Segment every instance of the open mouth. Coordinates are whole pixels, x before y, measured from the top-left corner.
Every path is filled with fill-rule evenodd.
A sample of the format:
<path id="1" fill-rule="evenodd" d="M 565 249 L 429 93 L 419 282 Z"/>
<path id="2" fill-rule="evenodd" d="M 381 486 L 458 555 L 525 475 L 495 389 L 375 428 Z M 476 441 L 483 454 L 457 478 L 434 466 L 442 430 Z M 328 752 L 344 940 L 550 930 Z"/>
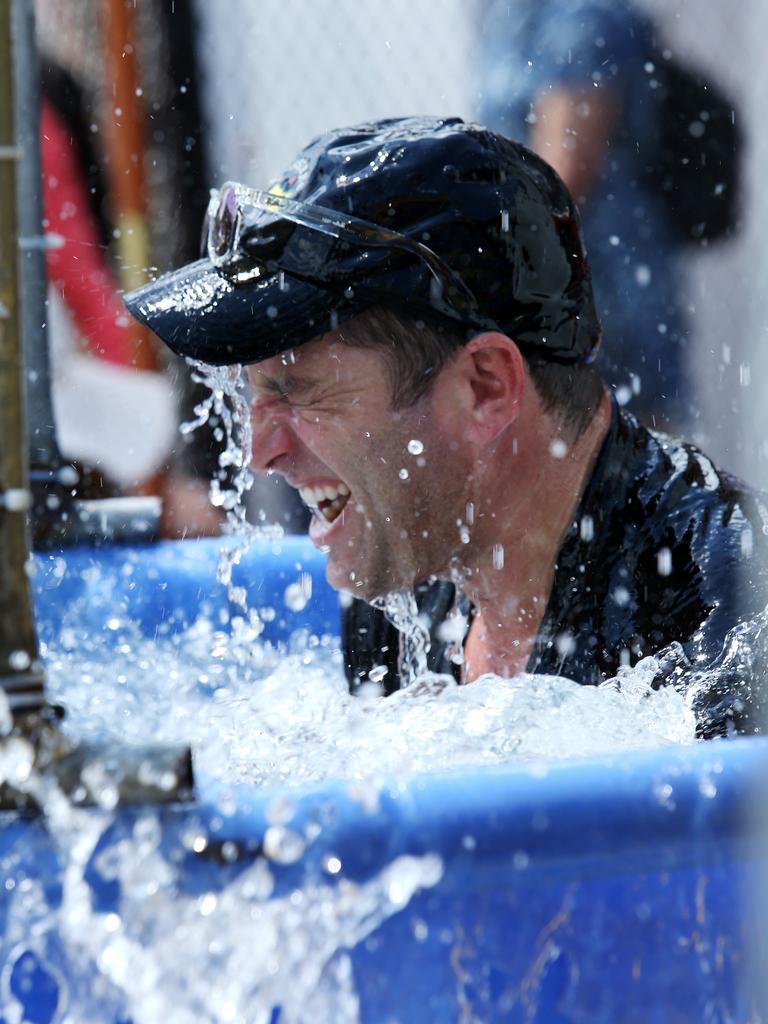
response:
<path id="1" fill-rule="evenodd" d="M 311 509 L 314 514 L 326 522 L 331 523 L 336 520 L 349 500 L 350 490 L 343 482 L 339 481 L 335 484 L 329 484 L 300 488 L 299 493 L 305 504 Z"/>

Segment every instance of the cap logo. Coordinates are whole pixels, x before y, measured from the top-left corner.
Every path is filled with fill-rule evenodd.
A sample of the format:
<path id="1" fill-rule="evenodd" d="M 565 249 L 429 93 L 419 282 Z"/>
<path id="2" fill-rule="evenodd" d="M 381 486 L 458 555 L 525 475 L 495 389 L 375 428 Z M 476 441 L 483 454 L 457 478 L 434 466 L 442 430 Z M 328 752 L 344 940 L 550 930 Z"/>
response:
<path id="1" fill-rule="evenodd" d="M 305 156 L 295 161 L 285 172 L 281 178 L 271 184 L 268 189 L 269 194 L 285 198 L 291 198 L 301 191 L 308 180 L 310 176 L 311 167 L 310 162 Z"/>

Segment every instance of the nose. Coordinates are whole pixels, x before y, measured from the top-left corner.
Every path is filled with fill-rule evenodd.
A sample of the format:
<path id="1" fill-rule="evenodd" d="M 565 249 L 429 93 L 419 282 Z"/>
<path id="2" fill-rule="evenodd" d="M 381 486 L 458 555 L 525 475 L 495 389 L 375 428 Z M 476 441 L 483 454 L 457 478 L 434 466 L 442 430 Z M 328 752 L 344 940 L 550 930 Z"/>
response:
<path id="1" fill-rule="evenodd" d="M 275 471 L 286 475 L 290 472 L 290 465 L 295 457 L 297 446 L 297 439 L 291 425 L 291 412 L 278 401 L 258 402 L 251 407 L 252 431 L 252 467 L 257 472 Z"/>

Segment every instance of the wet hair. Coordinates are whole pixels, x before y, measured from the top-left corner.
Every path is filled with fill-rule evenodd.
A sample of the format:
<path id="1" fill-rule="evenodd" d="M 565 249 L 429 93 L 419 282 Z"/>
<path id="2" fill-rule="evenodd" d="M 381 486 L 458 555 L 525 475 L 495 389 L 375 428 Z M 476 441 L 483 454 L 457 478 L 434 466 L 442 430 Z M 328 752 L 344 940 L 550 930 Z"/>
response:
<path id="1" fill-rule="evenodd" d="M 435 319 L 427 321 L 410 317 L 380 305 L 368 309 L 343 325 L 339 332 L 339 339 L 343 344 L 377 350 L 384 354 L 389 368 L 392 390 L 392 404 L 395 409 L 407 408 L 427 394 L 433 382 L 442 370 L 478 331 Z M 560 427 L 572 443 L 582 435 L 591 421 L 599 405 L 604 386 L 600 372 L 593 363 L 566 363 L 532 357 L 522 352 L 544 411 L 556 417 Z"/>

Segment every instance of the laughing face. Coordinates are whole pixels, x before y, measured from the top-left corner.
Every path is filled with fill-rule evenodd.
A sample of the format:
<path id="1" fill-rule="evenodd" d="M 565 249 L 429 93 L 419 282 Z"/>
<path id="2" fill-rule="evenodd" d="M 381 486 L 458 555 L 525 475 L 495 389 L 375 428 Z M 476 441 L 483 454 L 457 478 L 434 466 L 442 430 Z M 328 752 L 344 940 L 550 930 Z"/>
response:
<path id="1" fill-rule="evenodd" d="M 471 465 L 462 450 L 455 411 L 436 397 L 437 387 L 405 411 L 392 409 L 389 368 L 379 351 L 343 345 L 333 333 L 289 352 L 247 368 L 253 390 L 254 466 L 257 471 L 278 472 L 297 490 L 313 514 L 309 533 L 314 543 L 328 551 L 327 575 L 331 584 L 369 600 L 435 575 L 447 575 L 452 556 L 461 544 L 459 526 L 467 504 Z"/>

